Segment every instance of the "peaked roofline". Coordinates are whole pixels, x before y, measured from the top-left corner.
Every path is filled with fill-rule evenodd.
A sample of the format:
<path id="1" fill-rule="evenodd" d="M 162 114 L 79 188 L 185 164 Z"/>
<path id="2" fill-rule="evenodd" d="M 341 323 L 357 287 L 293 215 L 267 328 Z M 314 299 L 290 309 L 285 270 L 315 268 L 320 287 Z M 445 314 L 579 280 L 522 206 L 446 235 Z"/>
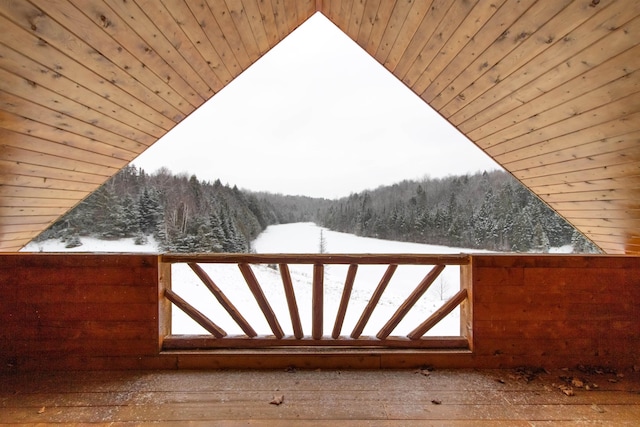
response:
<path id="1" fill-rule="evenodd" d="M 132 1 L 79 3 L 69 0 L 0 3 L 0 82 L 0 251 L 19 249 L 241 73 L 318 10 L 441 115 L 608 253 L 640 253 L 639 154 L 640 121 L 637 59 L 640 55 L 640 2 L 596 1 L 396 2 L 337 0 L 276 0 L 228 2 L 213 0 L 197 3 Z"/>

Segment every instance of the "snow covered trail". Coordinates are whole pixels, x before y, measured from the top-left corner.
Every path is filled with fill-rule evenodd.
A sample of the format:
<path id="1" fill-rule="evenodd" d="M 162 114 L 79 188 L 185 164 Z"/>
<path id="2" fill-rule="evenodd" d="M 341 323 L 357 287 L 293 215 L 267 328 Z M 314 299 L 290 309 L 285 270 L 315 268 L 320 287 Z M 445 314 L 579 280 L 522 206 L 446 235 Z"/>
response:
<path id="1" fill-rule="evenodd" d="M 310 222 L 269 226 L 251 245 L 257 253 L 319 253 L 321 229 L 323 234 L 326 253 L 413 253 L 436 254 L 478 252 L 473 250 L 359 237 L 354 235 L 326 230 Z M 269 327 L 238 269 L 235 265 L 204 265 L 205 270 L 253 326 L 259 334 L 271 334 Z M 375 335 L 422 279 L 430 270 L 432 266 L 399 266 L 362 335 Z M 240 329 L 190 269 L 183 265 L 175 265 L 173 271 L 173 286 L 176 291 L 230 334 L 242 334 Z M 459 289 L 459 266 L 448 266 L 415 307 L 394 331 L 392 335 L 405 335 L 418 325 Z M 350 334 L 385 271 L 387 266 L 359 266 L 342 332 L 345 336 Z M 281 278 L 278 270 L 265 265 L 253 265 L 252 268 L 280 322 L 286 334 L 293 334 Z M 343 265 L 332 265 L 325 268 L 324 283 L 324 332 L 327 336 L 332 331 L 348 267 Z M 313 270 L 312 265 L 289 265 L 305 334 L 311 334 L 311 297 Z M 459 311 L 457 308 L 428 334 L 434 336 L 459 335 Z M 173 334 L 206 333 L 194 322 L 178 310 L 174 310 Z"/>

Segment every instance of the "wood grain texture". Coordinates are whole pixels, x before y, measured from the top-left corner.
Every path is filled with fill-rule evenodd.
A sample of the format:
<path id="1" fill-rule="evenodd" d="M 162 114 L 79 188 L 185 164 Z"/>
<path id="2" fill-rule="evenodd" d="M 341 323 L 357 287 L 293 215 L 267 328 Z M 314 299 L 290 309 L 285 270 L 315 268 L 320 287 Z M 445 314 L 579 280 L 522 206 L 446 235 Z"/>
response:
<path id="1" fill-rule="evenodd" d="M 79 357 L 99 356 L 106 358 L 111 356 L 133 358 L 158 354 L 158 269 L 157 256 L 97 255 L 76 255 L 70 259 L 65 255 L 36 255 L 4 255 L 0 263 L 0 275 L 3 285 L 0 317 L 4 326 L 0 356 L 3 361 L 14 360 L 18 363 L 28 359 L 41 368 L 47 369 L 53 366 L 47 360 L 74 354 Z"/>
<path id="2" fill-rule="evenodd" d="M 288 264 L 279 264 L 279 268 L 286 297 L 294 335 L 297 339 L 301 339 L 305 335 L 302 328 L 298 306 L 289 269 Z"/>
<path id="3" fill-rule="evenodd" d="M 189 267 L 194 271 L 207 288 L 214 296 L 220 304 L 227 312 L 240 328 L 250 337 L 258 336 L 253 328 L 245 318 L 241 314 L 239 309 L 235 307 L 227 297 L 205 271 L 196 263 L 189 263 Z M 170 266 L 170 264 L 166 264 L 166 265 Z"/>
<path id="4" fill-rule="evenodd" d="M 377 305 L 383 293 L 397 269 L 398 265 L 394 264 L 390 264 L 382 277 L 373 293 L 369 299 L 365 308 L 362 313 L 351 334 L 350 337 L 355 339 L 359 338 L 363 331 Z"/>
<path id="5" fill-rule="evenodd" d="M 462 265 L 470 263 L 470 256 L 466 254 L 247 254 L 225 253 L 212 253 L 208 254 L 161 254 L 162 262 L 173 263 L 186 262 L 209 263 L 246 263 L 275 264 L 282 262 L 290 264 L 368 264 L 374 265 L 397 264 L 409 264 L 432 265 L 438 264 L 457 265 Z"/>
<path id="6" fill-rule="evenodd" d="M 245 336 L 229 336 L 222 340 L 206 335 L 176 335 L 164 337 L 163 350 L 167 351 L 212 350 L 223 348 L 230 348 L 246 350 L 267 351 L 271 348 L 290 348 L 292 352 L 296 352 L 297 348 L 318 348 L 320 353 L 332 348 L 359 348 L 371 351 L 382 348 L 394 349 L 431 350 L 453 350 L 460 351 L 468 348 L 468 341 L 463 337 L 441 337 L 433 336 L 415 340 L 404 337 L 392 337 L 384 339 L 378 339 L 374 337 L 362 336 L 356 339 L 346 336 L 319 339 L 312 336 L 306 336 L 299 339 L 292 336 L 285 336 L 276 342 L 273 338 L 269 336 L 249 338 Z"/>
<path id="7" fill-rule="evenodd" d="M 196 349 L 216 346 L 223 341 L 209 337 L 167 337 L 168 320 L 161 304 L 161 284 L 170 287 L 166 266 L 153 255 L 14 254 L 0 255 L 0 321 L 4 325 L 0 334 L 0 358 L 2 370 L 74 370 L 234 368 L 283 368 L 290 366 L 317 368 L 414 368 L 427 365 L 439 367 L 514 368 L 521 366 L 542 366 L 550 369 L 571 366 L 606 366 L 627 370 L 638 363 L 640 339 L 635 332 L 640 321 L 636 302 L 640 296 L 640 258 L 636 256 L 497 255 L 491 254 L 474 255 L 462 272 L 468 301 L 473 307 L 462 307 L 466 323 L 460 337 L 438 338 L 420 341 L 424 349 L 408 348 L 409 339 L 390 339 L 384 343 L 397 348 L 385 349 L 376 338 L 352 339 L 342 335 L 328 348 L 325 343 L 307 338 L 285 337 L 287 348 L 201 351 Z M 247 345 L 264 345 L 263 338 L 236 337 Z M 193 350 L 167 350 L 171 346 L 184 345 L 186 339 Z M 378 348 L 358 348 L 357 343 L 378 342 Z M 468 342 L 469 350 L 462 351 L 451 348 Z"/>
<path id="8" fill-rule="evenodd" d="M 36 0 L 29 2 L 0 2 L 0 139 L 0 182 L 10 181 L 37 196 L 25 206 L 11 206 L 34 220 L 21 231 L 0 228 L 0 251 L 18 249 L 47 226 L 38 216 L 61 215 L 75 203 L 54 213 L 45 191 L 33 193 L 35 188 L 52 188 L 36 181 L 41 178 L 55 179 L 57 189 L 77 191 L 78 202 L 252 65 L 314 13 L 322 13 L 447 120 L 571 222 L 600 207 L 600 191 L 614 193 L 622 208 L 610 219 L 613 227 L 577 227 L 609 253 L 637 253 L 638 212 L 628 209 L 637 199 L 638 156 L 634 144 L 640 131 L 638 75 L 640 52 L 640 3 L 617 0 L 596 2 L 563 0 L 554 2 L 525 0 L 476 1 L 338 0 L 250 0 L 122 1 Z M 0 195 L 0 207 L 28 201 L 26 197 L 6 200 Z M 591 182 L 599 183 L 596 193 L 586 190 Z M 625 230 L 612 234 L 609 228 Z"/>
<path id="9" fill-rule="evenodd" d="M 322 339 L 323 333 L 324 309 L 324 264 L 315 264 L 313 268 L 312 299 L 312 335 L 313 339 L 318 340 Z"/>
<path id="10" fill-rule="evenodd" d="M 283 337 L 284 333 L 280 324 L 259 283 L 250 265 L 245 263 L 240 263 L 238 266 L 257 303 L 265 317 L 275 337 L 279 339 Z"/>
<path id="11" fill-rule="evenodd" d="M 484 370 L 443 370 L 421 371 L 402 369 L 388 371 L 310 370 L 233 370 L 147 371 L 75 372 L 3 374 L 0 379 L 5 386 L 0 393 L 3 404 L 0 422 L 8 424 L 129 424 L 165 426 L 179 424 L 199 426 L 222 425 L 233 427 L 249 425 L 260 427 L 276 425 L 316 426 L 325 427 L 339 425 L 347 427 L 370 425 L 383 427 L 398 426 L 417 427 L 427 425 L 521 427 L 535 425 L 564 427 L 577 424 L 633 425 L 639 415 L 640 397 L 634 392 L 640 384 L 639 374 L 625 372 L 621 380 L 611 371 L 596 373 L 572 368 L 566 371 Z M 599 383 L 598 389 L 575 388 L 575 396 L 566 396 L 559 390 L 559 377 L 580 378 L 587 384 Z M 279 406 L 269 404 L 276 394 L 284 397 Z"/>
<path id="12" fill-rule="evenodd" d="M 358 264 L 350 264 L 345 281 L 339 307 L 337 313 L 331 337 L 335 339 L 339 337 L 341 333 L 346 313 L 349 303 L 358 268 Z"/>
<path id="13" fill-rule="evenodd" d="M 416 287 L 403 303 L 400 306 L 394 314 L 378 333 L 376 337 L 380 339 L 384 339 L 388 336 L 429 288 L 446 266 L 441 264 L 433 267 L 425 277 Z"/>
<path id="14" fill-rule="evenodd" d="M 222 338 L 227 335 L 225 331 L 213 322 L 206 316 L 192 306 L 178 295 L 169 289 L 165 289 L 164 296 L 172 303 L 216 338 Z"/>

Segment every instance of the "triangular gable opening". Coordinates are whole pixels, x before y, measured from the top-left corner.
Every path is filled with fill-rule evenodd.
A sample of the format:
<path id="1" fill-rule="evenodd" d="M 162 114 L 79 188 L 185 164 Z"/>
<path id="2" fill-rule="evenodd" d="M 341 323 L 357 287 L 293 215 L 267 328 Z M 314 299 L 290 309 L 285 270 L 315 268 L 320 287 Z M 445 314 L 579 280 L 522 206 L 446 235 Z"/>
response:
<path id="1" fill-rule="evenodd" d="M 329 198 L 343 197 L 353 192 L 425 176 L 435 177 L 498 169 L 498 165 L 321 14 L 317 13 L 132 163 L 150 172 L 165 166 L 175 173 L 187 172 L 205 180 L 218 180 L 251 190 Z"/>

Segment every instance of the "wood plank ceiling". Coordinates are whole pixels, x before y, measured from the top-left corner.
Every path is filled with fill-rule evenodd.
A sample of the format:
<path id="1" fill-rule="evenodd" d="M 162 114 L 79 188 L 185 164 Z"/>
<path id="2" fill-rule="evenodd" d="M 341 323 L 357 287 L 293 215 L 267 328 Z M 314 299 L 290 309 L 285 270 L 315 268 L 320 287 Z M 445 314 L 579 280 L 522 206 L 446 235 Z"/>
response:
<path id="1" fill-rule="evenodd" d="M 458 129 L 608 253 L 640 254 L 640 2 L 625 0 L 135 0 L 0 0 L 0 251 L 16 251 L 214 95 L 314 13 L 320 11 Z"/>

